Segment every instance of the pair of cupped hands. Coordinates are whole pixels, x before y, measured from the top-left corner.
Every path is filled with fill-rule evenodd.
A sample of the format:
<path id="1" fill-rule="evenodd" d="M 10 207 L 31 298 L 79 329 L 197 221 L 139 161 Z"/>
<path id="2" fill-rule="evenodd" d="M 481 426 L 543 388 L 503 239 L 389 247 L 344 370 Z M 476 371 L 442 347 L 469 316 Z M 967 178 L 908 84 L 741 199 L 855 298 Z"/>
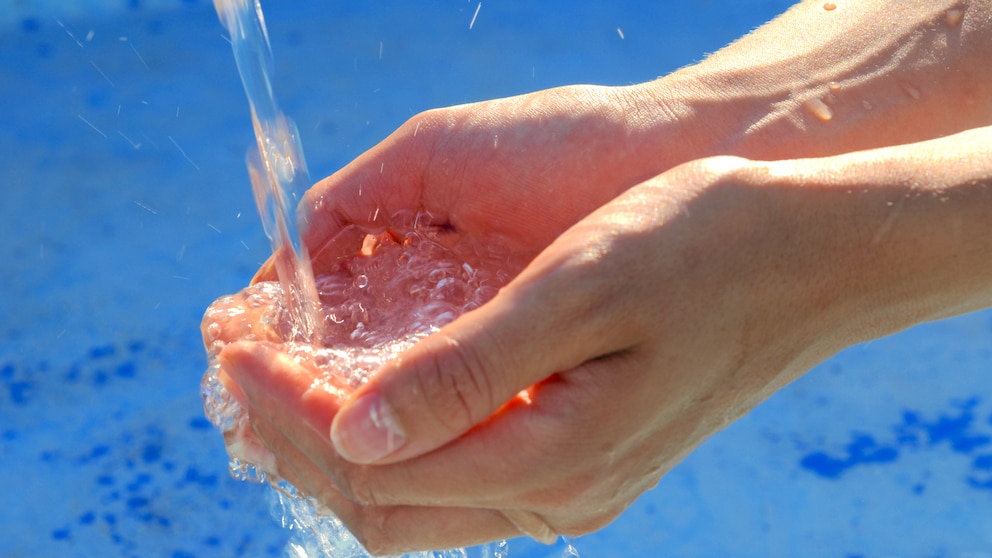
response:
<path id="1" fill-rule="evenodd" d="M 341 238 L 343 229 L 388 230 L 390 215 L 428 211 L 447 236 L 482 242 L 496 238 L 530 263 L 491 300 L 410 348 L 344 400 L 310 386 L 317 371 L 264 342 L 239 341 L 240 331 L 223 331 L 217 336 L 229 344 L 219 356 L 224 376 L 248 410 L 252 435 L 275 457 L 267 466 L 334 512 L 373 554 L 466 546 L 525 534 L 543 541 L 591 532 L 608 524 L 704 440 L 851 340 L 831 333 L 849 310 L 842 292 L 821 273 L 845 251 L 843 227 L 826 221 L 821 205 L 844 199 L 830 188 L 787 188 L 795 164 L 758 162 L 732 157 L 703 157 L 698 127 L 649 99 L 637 88 L 575 86 L 421 113 L 348 166 L 314 186 L 303 203 L 312 208 L 305 236 L 317 275 L 361 250 L 360 242 Z M 271 260 L 259 272 L 256 281 L 277 279 Z M 840 159 L 821 164 L 836 169 L 848 164 Z"/>

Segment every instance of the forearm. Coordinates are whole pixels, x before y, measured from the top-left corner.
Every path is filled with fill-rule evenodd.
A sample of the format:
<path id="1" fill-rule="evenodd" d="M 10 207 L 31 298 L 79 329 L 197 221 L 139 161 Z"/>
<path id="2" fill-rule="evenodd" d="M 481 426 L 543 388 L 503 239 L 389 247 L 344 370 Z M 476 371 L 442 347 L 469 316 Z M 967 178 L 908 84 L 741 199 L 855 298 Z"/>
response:
<path id="1" fill-rule="evenodd" d="M 701 155 L 730 154 L 765 160 L 821 156 L 925 140 L 992 123 L 992 19 L 992 0 L 931 0 L 916 2 L 889 0 L 833 0 L 834 10 L 824 9 L 825 0 L 801 2 L 785 14 L 700 63 L 642 86 L 644 93 L 655 101 L 664 121 L 673 113 L 681 120 L 683 138 Z"/>
<path id="2" fill-rule="evenodd" d="M 925 142 L 825 158 L 753 164 L 747 172 L 773 194 L 777 226 L 768 233 L 780 243 L 798 239 L 799 245 L 784 271 L 799 288 L 795 303 L 832 351 L 921 323 L 992 306 L 992 161 L 988 157 L 988 146 L 992 144 L 992 126 Z"/>

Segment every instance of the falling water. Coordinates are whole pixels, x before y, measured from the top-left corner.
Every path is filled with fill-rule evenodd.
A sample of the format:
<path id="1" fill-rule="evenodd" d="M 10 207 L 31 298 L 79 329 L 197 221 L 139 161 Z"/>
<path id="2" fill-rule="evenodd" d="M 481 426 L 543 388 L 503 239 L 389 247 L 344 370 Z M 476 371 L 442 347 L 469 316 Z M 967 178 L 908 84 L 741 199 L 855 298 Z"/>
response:
<path id="1" fill-rule="evenodd" d="M 276 261 L 277 274 L 282 285 L 296 341 L 310 342 L 319 338 L 320 316 L 318 300 L 309 255 L 300 237 L 309 215 L 299 210 L 303 194 L 311 184 L 296 126 L 279 108 L 272 88 L 273 60 L 261 6 L 258 0 L 215 0 L 214 4 L 221 21 L 229 32 L 234 55 L 250 105 L 258 150 L 249 149 L 247 163 L 256 202 L 265 231 L 271 242 Z"/>
<path id="2" fill-rule="evenodd" d="M 248 152 L 248 170 L 263 226 L 271 241 L 279 282 L 260 282 L 235 295 L 220 298 L 205 313 L 203 327 L 210 365 L 201 383 L 206 415 L 224 434 L 231 460 L 230 471 L 235 478 L 270 483 L 273 516 L 295 534 L 285 553 L 294 558 L 315 557 L 356 558 L 369 556 L 340 520 L 313 499 L 271 473 L 272 456 L 256 442 L 246 412 L 222 383 L 217 356 L 233 336 L 241 340 L 275 342 L 295 358 L 308 361 L 324 370 L 311 387 L 345 397 L 403 351 L 458 316 L 489 301 L 526 262 L 508 254 L 498 238 L 465 239 L 453 250 L 437 236 L 444 230 L 428 213 L 389 215 L 390 231 L 376 235 L 366 231 L 377 248 L 315 278 L 306 247 L 301 239 L 310 215 L 297 209 L 310 182 L 295 124 L 280 111 L 271 88 L 272 56 L 259 0 L 214 0 L 218 15 L 230 34 L 233 51 L 250 105 L 257 146 Z M 474 549 L 483 558 L 507 558 L 506 540 Z M 462 549 L 410 554 L 415 558 L 467 558 L 470 553 Z M 578 556 L 569 543 L 562 557 Z"/>

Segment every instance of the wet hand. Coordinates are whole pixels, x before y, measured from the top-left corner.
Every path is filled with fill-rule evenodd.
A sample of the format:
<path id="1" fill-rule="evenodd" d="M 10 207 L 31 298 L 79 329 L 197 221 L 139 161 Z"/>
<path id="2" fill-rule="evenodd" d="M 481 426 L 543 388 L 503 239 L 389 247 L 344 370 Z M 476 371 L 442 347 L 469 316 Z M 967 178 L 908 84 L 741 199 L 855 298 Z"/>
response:
<path id="1" fill-rule="evenodd" d="M 469 545 L 524 534 L 543 540 L 591 532 L 609 523 L 704 439 L 744 413 L 825 351 L 810 341 L 819 333 L 817 320 L 796 321 L 809 313 L 790 278 L 804 275 L 800 269 L 787 270 L 775 256 L 799 223 L 776 212 L 772 195 L 741 177 L 742 159 L 717 159 L 686 165 L 637 186 L 580 221 L 551 243 L 491 302 L 453 322 L 388 365 L 346 401 L 310 388 L 315 371 L 272 347 L 259 344 L 233 344 L 221 354 L 222 363 L 246 395 L 253 429 L 277 458 L 279 473 L 333 510 L 372 552 L 389 553 Z"/>
<path id="2" fill-rule="evenodd" d="M 686 130 L 690 116 L 662 107 L 649 84 L 627 87 L 568 86 L 520 96 L 433 110 L 417 115 L 376 146 L 310 190 L 302 206 L 310 208 L 305 237 L 317 274 L 332 267 L 334 262 L 357 252 L 366 233 L 397 227 L 395 221 L 419 213 L 430 214 L 432 222 L 446 228 L 451 245 L 466 237 L 482 240 L 499 236 L 511 250 L 533 257 L 572 224 L 632 186 L 675 165 L 700 155 L 689 147 L 692 138 Z M 276 279 L 271 259 L 258 273 L 256 280 Z"/>
<path id="3" fill-rule="evenodd" d="M 233 344 L 221 355 L 225 366 L 246 394 L 254 430 L 273 453 L 286 477 L 333 510 L 373 552 L 386 553 L 466 545 L 525 533 L 541 540 L 590 532 L 608 523 L 702 441 L 821 360 L 844 347 L 919 323 L 992 305 L 992 245 L 987 229 L 992 208 L 988 162 L 981 156 L 992 129 L 980 129 L 935 141 L 823 159 L 761 163 L 725 158 L 692 162 L 634 187 L 565 231 L 489 303 L 453 322 L 403 354 L 344 402 L 308 389 L 312 369 L 263 344 Z"/>

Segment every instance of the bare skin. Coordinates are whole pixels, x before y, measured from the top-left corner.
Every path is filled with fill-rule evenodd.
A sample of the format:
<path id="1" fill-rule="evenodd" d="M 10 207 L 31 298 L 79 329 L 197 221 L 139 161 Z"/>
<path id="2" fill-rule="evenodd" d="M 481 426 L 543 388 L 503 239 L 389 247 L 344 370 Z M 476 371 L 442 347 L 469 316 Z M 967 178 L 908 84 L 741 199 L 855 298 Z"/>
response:
<path id="1" fill-rule="evenodd" d="M 837 2 L 835 11 L 809 1 L 698 65 L 641 86 L 618 88 L 578 86 L 424 113 L 311 191 L 312 221 L 307 237 L 317 273 L 359 250 L 361 236 L 343 232 L 348 224 L 380 231 L 396 211 L 429 211 L 445 224 L 450 239 L 498 236 L 531 262 L 492 302 L 462 317 L 408 351 L 345 401 L 305 390 L 314 371 L 263 343 L 233 343 L 220 360 L 249 408 L 253 432 L 272 451 L 280 474 L 334 510 L 373 554 L 453 547 L 527 534 L 542 540 L 590 532 L 610 522 L 702 441 L 831 354 L 847 346 L 925 321 L 992 306 L 992 171 L 987 148 L 992 141 L 992 76 L 988 64 L 992 1 L 904 3 L 879 1 Z M 257 279 L 274 278 L 266 264 Z"/>

